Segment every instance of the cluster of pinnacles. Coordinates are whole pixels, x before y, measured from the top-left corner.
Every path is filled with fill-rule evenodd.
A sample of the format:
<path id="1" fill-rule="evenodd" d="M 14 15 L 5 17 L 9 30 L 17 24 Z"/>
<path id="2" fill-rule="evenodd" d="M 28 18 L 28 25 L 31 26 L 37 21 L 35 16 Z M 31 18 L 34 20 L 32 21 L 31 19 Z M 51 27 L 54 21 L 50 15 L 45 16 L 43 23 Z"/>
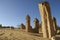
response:
<path id="1" fill-rule="evenodd" d="M 32 28 L 32 26 L 30 24 L 30 16 L 28 14 L 26 17 L 26 26 L 23 24 L 20 25 L 20 29 L 25 29 L 26 32 L 30 32 L 39 33 L 39 21 L 36 17 L 34 20 L 34 28 Z"/>
<path id="2" fill-rule="evenodd" d="M 26 17 L 26 25 L 22 24 L 20 25 L 20 29 L 23 29 L 27 32 L 38 33 L 42 33 L 43 37 L 46 38 L 50 38 L 56 35 L 57 31 L 57 29 L 56 18 L 51 15 L 50 7 L 48 2 L 42 2 L 38 4 L 39 10 L 41 17 L 41 23 L 39 25 L 39 21 L 36 17 L 34 20 L 34 28 L 31 27 L 30 22 L 30 16 L 28 14 Z M 1 24 L 0 26 L 1 28 Z M 8 28 L 10 28 L 9 26 Z M 13 27 L 12 26 L 12 28 L 13 28 Z"/>
<path id="3" fill-rule="evenodd" d="M 27 28 L 23 27 L 26 31 L 27 32 L 31 32 L 38 33 L 42 32 L 44 38 L 51 38 L 51 37 L 56 35 L 57 31 L 57 29 L 56 18 L 51 15 L 50 7 L 48 2 L 42 2 L 38 4 L 41 17 L 41 23 L 39 25 L 39 21 L 36 17 L 34 20 L 34 28 L 33 30 L 30 24 L 30 16 L 28 14 L 26 17 L 26 27 Z M 23 26 L 24 26 L 24 25 L 23 24 Z"/>

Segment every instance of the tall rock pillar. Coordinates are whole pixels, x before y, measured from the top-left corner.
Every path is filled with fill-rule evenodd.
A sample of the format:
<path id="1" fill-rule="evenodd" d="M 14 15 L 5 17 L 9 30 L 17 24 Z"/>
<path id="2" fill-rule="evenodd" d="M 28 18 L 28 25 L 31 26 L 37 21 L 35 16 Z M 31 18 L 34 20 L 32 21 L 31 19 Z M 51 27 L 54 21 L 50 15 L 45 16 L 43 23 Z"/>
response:
<path id="1" fill-rule="evenodd" d="M 52 20 L 53 20 L 53 25 L 55 33 L 57 33 L 57 29 L 56 18 L 54 16 Z"/>
<path id="2" fill-rule="evenodd" d="M 35 18 L 34 21 L 34 29 L 35 33 L 39 33 L 39 22 L 37 18 Z"/>
<path id="3" fill-rule="evenodd" d="M 50 10 L 50 7 L 48 2 L 43 2 L 38 4 L 39 6 L 40 13 L 42 22 L 42 27 L 43 37 L 47 38 L 51 38 L 54 34 L 53 25 L 52 18 Z"/>
<path id="4" fill-rule="evenodd" d="M 32 29 L 30 25 L 30 16 L 28 14 L 26 17 L 26 32 L 31 32 L 31 28 Z"/>

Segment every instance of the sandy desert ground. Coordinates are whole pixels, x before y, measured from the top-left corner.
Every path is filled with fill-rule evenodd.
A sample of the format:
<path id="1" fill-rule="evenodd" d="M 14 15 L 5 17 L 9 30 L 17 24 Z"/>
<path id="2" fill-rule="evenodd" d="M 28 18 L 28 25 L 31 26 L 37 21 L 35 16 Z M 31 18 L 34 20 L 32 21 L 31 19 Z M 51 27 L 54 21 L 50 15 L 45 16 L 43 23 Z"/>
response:
<path id="1" fill-rule="evenodd" d="M 0 31 L 0 40 L 51 40 L 49 39 L 40 37 L 39 34 L 35 33 L 28 33 L 24 31 L 26 30 L 16 29 L 11 29 L 5 28 L 1 28 Z"/>

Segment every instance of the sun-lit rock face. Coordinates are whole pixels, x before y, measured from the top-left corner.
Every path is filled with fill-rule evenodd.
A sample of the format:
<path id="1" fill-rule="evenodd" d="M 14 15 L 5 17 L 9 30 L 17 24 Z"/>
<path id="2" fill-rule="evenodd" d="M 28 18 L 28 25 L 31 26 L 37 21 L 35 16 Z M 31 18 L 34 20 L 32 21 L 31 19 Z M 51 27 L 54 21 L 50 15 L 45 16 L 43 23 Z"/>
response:
<path id="1" fill-rule="evenodd" d="M 42 21 L 39 25 L 39 33 L 42 33 Z"/>
<path id="2" fill-rule="evenodd" d="M 30 16 L 28 14 L 26 17 L 26 32 L 33 32 L 31 31 L 32 29 L 32 28 L 30 24 Z"/>
<path id="3" fill-rule="evenodd" d="M 50 38 L 55 35 L 54 30 L 53 24 L 52 17 L 49 4 L 48 2 L 42 2 L 38 4 L 41 17 L 42 23 L 42 27 L 43 37 L 48 38 Z"/>

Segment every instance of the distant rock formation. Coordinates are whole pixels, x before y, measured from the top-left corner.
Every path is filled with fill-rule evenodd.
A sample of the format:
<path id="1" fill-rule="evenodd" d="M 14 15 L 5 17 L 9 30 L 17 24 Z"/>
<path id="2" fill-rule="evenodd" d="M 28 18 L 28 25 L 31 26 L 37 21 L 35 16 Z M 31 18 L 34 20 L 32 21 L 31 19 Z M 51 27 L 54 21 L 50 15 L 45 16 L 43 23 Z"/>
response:
<path id="1" fill-rule="evenodd" d="M 20 29 L 26 29 L 25 25 L 23 23 L 20 25 Z"/>

